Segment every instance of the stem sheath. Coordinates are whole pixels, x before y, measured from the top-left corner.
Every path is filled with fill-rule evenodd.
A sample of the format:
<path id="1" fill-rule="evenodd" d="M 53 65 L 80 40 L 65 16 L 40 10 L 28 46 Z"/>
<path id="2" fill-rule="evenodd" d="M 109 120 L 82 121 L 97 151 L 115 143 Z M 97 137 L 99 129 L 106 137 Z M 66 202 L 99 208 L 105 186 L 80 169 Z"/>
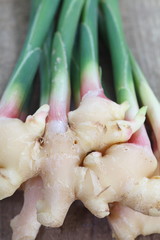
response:
<path id="1" fill-rule="evenodd" d="M 84 7 L 82 16 L 82 20 L 80 32 L 80 65 L 81 93 L 81 97 L 82 97 L 87 93 L 90 91 L 99 91 L 103 96 L 103 92 L 100 80 L 99 68 L 98 63 L 98 29 L 97 25 L 98 19 L 98 11 L 97 13 L 98 5 L 98 1 L 96 0 L 86 0 Z"/>
<path id="2" fill-rule="evenodd" d="M 52 65 L 51 63 L 52 69 L 51 88 L 50 105 L 50 109 L 49 120 L 67 121 L 66 114 L 68 113 L 70 106 L 70 78 L 69 74 L 70 70 L 70 65 L 72 50 L 77 28 L 78 22 L 84 2 L 84 0 L 64 0 L 62 7 L 58 24 L 58 28 L 53 40 L 52 51 Z"/>

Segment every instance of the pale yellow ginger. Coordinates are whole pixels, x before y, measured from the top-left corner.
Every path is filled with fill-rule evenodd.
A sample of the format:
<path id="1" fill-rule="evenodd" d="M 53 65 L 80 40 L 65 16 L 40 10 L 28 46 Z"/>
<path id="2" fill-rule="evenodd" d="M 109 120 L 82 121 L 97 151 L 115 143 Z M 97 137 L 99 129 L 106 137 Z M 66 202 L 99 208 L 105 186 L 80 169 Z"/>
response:
<path id="1" fill-rule="evenodd" d="M 0 134 L 1 132 L 0 145 L 1 152 L 0 159 L 0 199 L 2 199 L 12 195 L 20 186 L 24 182 L 28 179 L 37 174 L 39 170 L 40 166 L 39 152 L 41 147 L 40 140 L 44 133 L 45 127 L 45 120 L 48 114 L 49 109 L 49 105 L 44 105 L 32 116 L 28 116 L 25 123 L 18 119 L 13 119 L 5 117 L 0 117 Z"/>
<path id="2" fill-rule="evenodd" d="M 98 152 L 94 152 L 88 155 L 85 159 L 83 163 L 85 167 L 87 167 L 93 171 L 99 179 L 100 183 L 103 188 L 103 190 L 100 195 L 105 198 L 107 203 L 120 202 L 123 204 L 128 206 L 133 209 L 141 212 L 148 215 L 160 216 L 160 190 L 160 179 L 150 179 L 157 167 L 157 161 L 153 154 L 148 148 L 129 143 L 125 143 L 123 144 L 118 144 L 114 145 L 108 149 L 103 156 Z"/>
<path id="3" fill-rule="evenodd" d="M 114 233 L 114 237 L 118 240 L 132 240 L 136 239 L 137 236 L 142 235 L 146 236 L 155 233 L 160 233 L 160 217 L 149 216 L 133 210 L 131 208 L 124 206 L 120 203 L 112 204 L 111 209 L 110 208 L 111 213 L 108 217 L 109 222 Z"/>
<path id="4" fill-rule="evenodd" d="M 143 114 L 140 109 L 138 116 L 132 121 L 124 121 L 125 114 L 129 106 L 126 102 L 120 105 L 108 99 L 88 94 L 83 97 L 80 105 L 77 110 L 73 111 L 68 114 L 69 124 L 71 129 L 75 132 L 77 136 L 80 140 L 82 147 L 86 153 L 95 150 L 100 151 L 116 143 L 125 142 L 129 140 L 133 133 L 137 131 L 145 120 L 145 109 Z"/>
<path id="5" fill-rule="evenodd" d="M 37 218 L 40 223 L 46 226 L 56 227 L 62 225 L 67 212 L 70 206 L 75 199 L 80 199 L 89 210 L 95 215 L 99 217 L 106 217 L 109 213 L 108 204 L 100 193 L 103 192 L 103 187 L 99 182 L 98 177 L 89 169 L 81 166 L 84 158 L 89 152 L 99 148 L 100 150 L 116 142 L 117 143 L 127 141 L 136 130 L 143 124 L 145 117 L 144 118 L 145 112 L 139 112 L 139 114 L 134 121 L 127 121 L 123 120 L 127 108 L 127 104 L 119 105 L 105 99 L 99 97 L 87 95 L 83 100 L 79 108 L 69 114 L 69 127 L 59 121 L 52 121 L 47 124 L 45 134 L 40 149 L 39 142 L 37 143 L 38 153 L 36 149 L 36 157 L 39 161 L 33 161 L 28 160 L 32 170 L 36 168 L 36 173 L 41 175 L 44 185 L 41 199 L 38 201 L 37 208 Z M 87 146 L 86 139 L 83 135 L 92 141 L 94 138 L 94 143 Z M 91 106 L 88 111 L 86 115 L 86 108 L 87 104 Z M 96 120 L 92 120 L 94 115 L 96 116 Z M 79 120 L 79 116 L 83 116 L 80 122 Z M 110 115 L 109 113 L 112 108 L 112 112 Z M 86 125 L 88 125 L 86 133 Z M 33 170 L 29 172 L 33 174 Z M 97 129 L 97 124 L 100 125 Z M 79 135 L 79 128 L 81 133 Z M 97 143 L 99 143 L 97 148 Z"/>
<path id="6" fill-rule="evenodd" d="M 36 177 L 27 181 L 24 185 L 24 204 L 20 214 L 15 217 L 14 218 L 11 222 L 11 226 L 13 231 L 12 240 L 33 240 L 35 239 L 40 227 L 40 223 L 37 220 L 36 206 L 37 202 L 41 196 L 43 187 L 42 181 L 40 177 Z"/>
<path id="7" fill-rule="evenodd" d="M 42 168 L 41 175 L 44 185 L 44 190 L 43 197 L 38 204 L 38 221 L 45 226 L 57 227 L 62 225 L 67 212 L 70 206 L 75 199 L 80 199 L 89 210 L 95 215 L 99 217 L 107 216 L 109 213 L 108 205 L 102 197 L 99 197 L 99 193 L 104 190 L 99 183 L 97 176 L 91 171 L 86 168 L 81 167 L 83 159 L 89 152 L 97 149 L 101 150 L 109 145 L 120 142 L 127 141 L 136 130 L 143 124 L 145 117 L 144 118 L 145 113 L 140 112 L 134 121 L 123 121 L 126 109 L 126 104 L 120 105 L 114 103 L 106 99 L 100 97 L 86 95 L 88 96 L 84 97 L 80 106 L 77 110 L 69 113 L 69 126 L 63 126 L 62 122 L 54 121 L 47 123 L 46 132 L 44 139 L 44 147 L 42 150 L 43 165 L 40 167 Z M 86 178 L 90 184 L 86 185 Z"/>

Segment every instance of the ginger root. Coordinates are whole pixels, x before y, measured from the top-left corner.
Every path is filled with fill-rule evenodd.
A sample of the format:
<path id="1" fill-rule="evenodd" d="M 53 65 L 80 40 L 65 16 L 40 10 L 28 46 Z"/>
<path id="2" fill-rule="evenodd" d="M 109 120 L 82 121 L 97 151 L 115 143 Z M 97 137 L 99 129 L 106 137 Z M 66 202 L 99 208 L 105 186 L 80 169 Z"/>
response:
<path id="1" fill-rule="evenodd" d="M 0 134 L 1 132 L 0 145 L 1 152 L 0 159 L 0 199 L 2 199 L 12 195 L 20 186 L 24 182 L 28 179 L 36 175 L 39 170 L 41 161 L 39 157 L 40 148 L 41 148 L 40 144 L 40 140 L 44 133 L 45 129 L 45 120 L 48 114 L 49 109 L 49 105 L 44 105 L 32 116 L 28 116 L 25 123 L 18 119 L 13 119 L 5 117 L 0 117 Z"/>
<path id="2" fill-rule="evenodd" d="M 101 150 L 109 145 L 120 142 L 127 141 L 136 130 L 143 124 L 145 117 L 144 118 L 145 113 L 140 112 L 134 121 L 125 121 L 124 117 L 126 109 L 126 104 L 119 105 L 100 97 L 87 95 L 83 99 L 81 104 L 78 109 L 69 113 L 68 118 L 69 126 L 62 126 L 62 122 L 54 121 L 49 122 L 46 127 L 46 132 L 44 138 L 44 145 L 41 152 L 41 158 L 43 158 L 40 175 L 41 175 L 44 185 L 43 195 L 37 206 L 38 214 L 38 221 L 45 226 L 57 227 L 62 225 L 67 212 L 70 206 L 75 199 L 80 199 L 89 210 L 95 215 L 99 217 L 106 217 L 109 213 L 107 201 L 98 194 L 104 189 L 99 182 L 98 178 L 92 171 L 85 167 L 81 167 L 84 157 L 90 152 L 96 149 Z M 113 112 L 110 115 L 111 108 Z M 67 131 L 63 131 L 66 127 Z"/>
<path id="3" fill-rule="evenodd" d="M 75 199 L 80 199 L 89 210 L 95 215 L 99 217 L 106 217 L 109 213 L 108 202 L 105 195 L 103 197 L 104 186 L 99 179 L 97 173 L 86 165 L 89 155 L 86 157 L 84 166 L 82 166 L 84 157 L 90 152 L 97 150 L 100 151 L 115 143 L 124 142 L 128 140 L 132 135 L 143 123 L 145 119 L 145 111 L 139 112 L 136 118 L 132 121 L 124 121 L 125 114 L 128 104 L 119 105 L 107 99 L 87 94 L 83 99 L 79 108 L 68 115 L 68 127 L 65 123 L 58 121 L 51 121 L 47 123 L 43 141 L 38 141 L 44 132 L 45 118 L 48 112 L 48 108 L 41 119 L 41 115 L 42 109 L 32 117 L 27 118 L 26 123 L 17 120 L 25 134 L 21 134 L 21 138 L 16 138 L 19 145 L 20 152 L 18 152 L 15 160 L 18 167 L 14 169 L 16 176 L 20 178 L 15 185 L 15 190 L 23 182 L 39 173 L 43 183 L 43 191 L 37 205 L 37 219 L 41 224 L 46 226 L 57 227 L 62 225 L 65 217 L 70 206 Z M 40 119 L 43 127 L 38 134 L 34 132 L 35 127 Z M 156 164 L 151 163 L 148 168 L 150 172 L 151 167 Z M 105 184 L 105 189 L 108 182 L 108 178 Z M 14 131 L 12 136 L 15 136 Z M 145 171 L 144 176 L 147 176 Z M 86 115 L 86 108 L 88 111 Z M 27 140 L 24 141 L 25 136 Z M 23 130 L 27 127 L 26 131 Z M 105 131 L 103 130 L 105 126 Z"/>
<path id="4" fill-rule="evenodd" d="M 125 205 L 133 209 L 141 212 L 148 215 L 160 216 L 159 208 L 160 194 L 158 190 L 160 187 L 160 179 L 150 179 L 157 167 L 157 161 L 153 154 L 149 149 L 135 144 L 127 143 L 113 145 L 108 149 L 107 149 L 104 155 L 98 152 L 94 152 L 88 155 L 83 162 L 84 166 L 92 170 L 96 175 L 99 179 L 101 186 L 103 186 L 103 190 L 100 195 L 105 198 L 107 203 L 120 202 Z"/>

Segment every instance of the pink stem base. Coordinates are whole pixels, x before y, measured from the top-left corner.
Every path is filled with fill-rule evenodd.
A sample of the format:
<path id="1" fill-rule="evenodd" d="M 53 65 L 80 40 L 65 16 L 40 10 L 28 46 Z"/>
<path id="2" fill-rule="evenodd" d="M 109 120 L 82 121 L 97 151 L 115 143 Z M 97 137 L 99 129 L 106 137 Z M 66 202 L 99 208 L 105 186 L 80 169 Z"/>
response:
<path id="1" fill-rule="evenodd" d="M 48 122 L 55 120 L 56 121 L 61 121 L 66 123 L 67 121 L 67 115 L 69 111 L 70 106 L 68 106 L 70 105 L 65 103 L 67 102 L 59 101 L 53 97 L 52 99 L 51 97 L 50 105 L 50 109 L 47 121 Z"/>
<path id="2" fill-rule="evenodd" d="M 16 102 L 11 102 L 13 103 L 7 103 L 2 105 L 1 103 L 0 108 L 0 117 L 16 118 L 19 117 L 19 110 L 17 106 Z"/>
<path id="3" fill-rule="evenodd" d="M 81 99 L 87 94 L 91 93 L 95 93 L 97 97 L 98 96 L 102 98 L 106 98 L 105 99 L 109 100 L 104 93 L 104 91 L 100 83 L 98 84 L 95 83 L 91 81 L 87 80 L 85 81 L 84 79 L 83 84 L 81 88 L 80 95 Z"/>
<path id="4" fill-rule="evenodd" d="M 100 96 L 103 97 L 105 97 L 101 84 L 100 80 L 99 79 L 99 75 L 97 71 L 96 71 L 92 73 L 88 72 L 90 73 L 85 73 L 83 76 L 81 81 L 82 83 L 80 91 L 80 94 L 81 98 L 89 92 L 93 91 L 95 92 L 97 92 L 95 91 L 100 92 Z"/>
<path id="5" fill-rule="evenodd" d="M 127 142 L 136 144 L 142 146 L 146 147 L 145 146 L 151 149 L 151 146 L 150 141 L 148 137 L 148 135 L 144 126 L 142 126 L 137 132 L 133 134 L 131 138 L 131 139 Z"/>

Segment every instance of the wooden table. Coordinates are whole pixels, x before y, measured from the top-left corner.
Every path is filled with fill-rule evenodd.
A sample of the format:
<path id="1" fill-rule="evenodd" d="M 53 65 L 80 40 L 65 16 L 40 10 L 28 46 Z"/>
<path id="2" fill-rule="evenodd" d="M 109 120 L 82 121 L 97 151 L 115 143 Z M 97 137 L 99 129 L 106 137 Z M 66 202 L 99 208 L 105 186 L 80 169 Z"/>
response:
<path id="1" fill-rule="evenodd" d="M 160 0 L 120 0 L 121 9 L 126 37 L 129 45 L 133 51 L 157 96 L 160 98 Z M 0 95 L 2 93 L 12 70 L 22 45 L 26 33 L 29 9 L 29 1 L 25 0 L 0 0 Z M 42 227 L 36 240 L 48 240 L 52 239 L 57 240 L 104 240 L 112 240 L 112 235 L 106 219 L 99 219 L 91 215 L 78 200 L 71 207 L 69 211 L 64 224 L 61 228 L 55 229 L 49 229 Z M 23 196 L 21 192 L 16 192 L 13 196 L 0 202 L 0 240 L 11 240 L 11 230 L 9 226 L 10 219 L 20 211 L 23 200 Z M 140 237 L 137 239 L 160 239 L 160 235 L 153 235 L 149 237 Z"/>

